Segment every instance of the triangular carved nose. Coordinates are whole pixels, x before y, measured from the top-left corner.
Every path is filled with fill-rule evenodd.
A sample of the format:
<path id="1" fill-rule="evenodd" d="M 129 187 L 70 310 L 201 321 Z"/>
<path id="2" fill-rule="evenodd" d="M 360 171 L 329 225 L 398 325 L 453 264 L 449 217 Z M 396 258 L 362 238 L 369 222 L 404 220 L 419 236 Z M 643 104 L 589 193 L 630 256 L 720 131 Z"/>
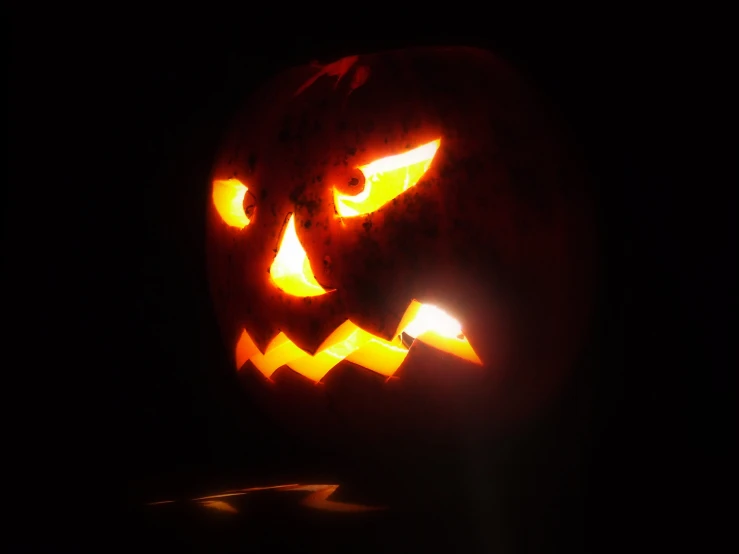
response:
<path id="1" fill-rule="evenodd" d="M 272 283 L 288 295 L 299 297 L 309 297 L 322 295 L 332 291 L 323 288 L 317 281 L 313 272 L 306 252 L 297 235 L 294 214 L 290 213 L 285 223 L 278 251 L 270 268 L 270 276 Z"/>

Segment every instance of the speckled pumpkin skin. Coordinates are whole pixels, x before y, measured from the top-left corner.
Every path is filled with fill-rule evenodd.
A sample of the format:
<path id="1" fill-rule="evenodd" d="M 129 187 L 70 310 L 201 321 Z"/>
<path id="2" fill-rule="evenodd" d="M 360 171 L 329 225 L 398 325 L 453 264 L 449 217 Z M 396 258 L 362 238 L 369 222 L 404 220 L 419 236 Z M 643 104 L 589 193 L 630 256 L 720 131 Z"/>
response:
<path id="1" fill-rule="evenodd" d="M 208 209 L 208 262 L 214 303 L 229 352 L 245 328 L 261 350 L 281 330 L 307 352 L 314 352 L 321 342 L 347 318 L 371 333 L 390 340 L 411 299 L 435 304 L 458 319 L 484 366 L 476 366 L 417 342 L 391 380 L 344 360 L 317 385 L 283 366 L 268 382 L 248 361 L 239 372 L 249 391 L 273 413 L 299 432 L 319 429 L 324 436 L 344 437 L 441 435 L 479 424 L 490 430 L 531 415 L 554 393 L 571 367 L 581 344 L 590 302 L 592 245 L 591 210 L 581 169 L 555 116 L 518 75 L 491 53 L 468 47 L 404 49 L 359 57 L 342 77 L 323 75 L 304 87 L 320 70 L 308 64 L 277 75 L 249 99 L 224 142 L 214 166 L 213 179 L 238 178 L 250 188 L 244 203 L 253 215 L 251 224 L 241 230 L 225 225 L 211 203 Z M 331 188 L 347 182 L 356 167 L 442 137 L 432 165 L 418 184 L 370 215 L 341 219 L 335 213 Z M 270 282 L 268 270 L 278 247 L 281 230 L 288 214 L 295 213 L 297 232 L 318 282 L 334 292 L 306 299 L 286 295 Z"/>

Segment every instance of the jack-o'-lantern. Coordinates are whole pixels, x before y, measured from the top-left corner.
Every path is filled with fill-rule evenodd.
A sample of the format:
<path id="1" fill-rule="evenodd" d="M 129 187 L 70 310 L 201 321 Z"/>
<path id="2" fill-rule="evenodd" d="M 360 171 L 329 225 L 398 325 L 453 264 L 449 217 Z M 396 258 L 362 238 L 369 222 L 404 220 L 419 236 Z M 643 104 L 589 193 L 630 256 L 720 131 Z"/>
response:
<path id="1" fill-rule="evenodd" d="M 557 387 L 577 356 L 588 309 L 592 231 L 583 177 L 558 120 L 517 73 L 490 53 L 470 47 L 412 49 L 348 57 L 324 66 L 308 65 L 282 72 L 250 97 L 218 154 L 210 184 L 208 230 L 209 270 L 214 304 L 234 366 L 251 392 L 291 425 L 346 436 L 456 432 L 477 423 L 492 428 L 532 413 Z"/>

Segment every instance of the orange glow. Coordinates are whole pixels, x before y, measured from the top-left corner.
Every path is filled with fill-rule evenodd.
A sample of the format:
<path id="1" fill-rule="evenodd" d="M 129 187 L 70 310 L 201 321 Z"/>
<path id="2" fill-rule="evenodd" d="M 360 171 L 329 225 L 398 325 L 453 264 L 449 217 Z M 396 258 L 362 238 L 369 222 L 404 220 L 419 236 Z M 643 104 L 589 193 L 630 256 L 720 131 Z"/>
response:
<path id="1" fill-rule="evenodd" d="M 383 507 L 377 507 L 351 503 L 347 503 L 328 500 L 331 495 L 340 487 L 336 484 L 309 484 L 305 485 L 295 484 L 245 488 L 192 499 L 190 500 L 207 508 L 228 513 L 238 513 L 237 507 L 222 500 L 214 500 L 219 498 L 244 495 L 253 492 L 263 491 L 290 492 L 307 492 L 312 493 L 303 499 L 301 504 L 309 508 L 327 511 L 340 512 L 361 512 L 381 510 L 387 509 Z M 174 501 L 159 501 L 148 503 L 149 506 L 154 506 L 174 503 Z"/>
<path id="2" fill-rule="evenodd" d="M 278 252 L 270 268 L 270 277 L 276 286 L 290 295 L 301 297 L 317 296 L 329 292 L 318 283 L 311 269 L 309 260 L 305 251 L 299 240 L 295 227 L 294 217 L 291 213 L 288 218 Z"/>
<path id="3" fill-rule="evenodd" d="M 228 503 L 224 501 L 218 500 L 206 500 L 200 502 L 203 506 L 214 510 L 219 511 L 231 513 L 238 513 L 238 511 L 235 507 Z"/>
<path id="4" fill-rule="evenodd" d="M 230 226 L 237 227 L 241 229 L 248 225 L 250 221 L 244 210 L 243 204 L 245 195 L 248 190 L 246 186 L 237 179 L 228 179 L 226 180 L 215 180 L 213 183 L 212 198 L 215 207 L 224 222 Z"/>
<path id="5" fill-rule="evenodd" d="M 236 359 L 237 369 L 241 368 L 248 358 L 258 370 L 268 378 L 281 366 L 286 365 L 298 373 L 314 381 L 319 381 L 335 366 L 344 359 L 385 376 L 392 376 L 410 351 L 401 341 L 401 334 L 404 333 L 430 346 L 478 365 L 483 364 L 463 334 L 459 322 L 438 308 L 413 300 L 402 318 L 394 339 L 390 341 L 374 336 L 348 320 L 341 325 L 327 338 L 314 355 L 308 354 L 292 342 L 284 333 L 280 332 L 267 346 L 264 353 L 260 352 L 246 331 L 243 331 L 236 348 Z"/>
<path id="6" fill-rule="evenodd" d="M 361 512 L 381 510 L 386 508 L 380 507 L 376 507 L 353 503 L 348 503 L 333 501 L 328 499 L 339 487 L 339 485 L 317 485 L 315 486 L 309 486 L 314 492 L 302 501 L 303 505 L 311 508 L 325 511 L 342 512 Z M 295 490 L 302 490 L 300 488 Z"/>
<path id="7" fill-rule="evenodd" d="M 440 145 L 441 139 L 437 139 L 407 152 L 383 158 L 358 168 L 365 177 L 365 187 L 358 195 L 344 195 L 334 188 L 334 202 L 337 213 L 342 217 L 354 217 L 370 213 L 375 211 L 417 183 L 428 169 Z"/>
<path id="8" fill-rule="evenodd" d="M 292 489 L 301 485 L 298 484 L 287 484 L 283 485 L 278 485 L 258 487 L 254 487 L 232 490 L 207 496 L 192 499 L 195 501 L 199 501 L 215 499 L 234 496 L 240 496 L 252 492 L 270 490 L 288 488 Z M 149 505 L 161 504 L 163 502 L 157 502 L 155 503 L 150 503 Z"/>

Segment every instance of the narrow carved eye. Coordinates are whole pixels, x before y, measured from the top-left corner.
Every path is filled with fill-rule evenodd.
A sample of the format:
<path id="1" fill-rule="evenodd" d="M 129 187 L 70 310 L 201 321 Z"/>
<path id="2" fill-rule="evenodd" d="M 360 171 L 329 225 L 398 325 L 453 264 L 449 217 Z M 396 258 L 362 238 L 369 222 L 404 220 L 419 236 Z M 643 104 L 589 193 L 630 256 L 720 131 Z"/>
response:
<path id="1" fill-rule="evenodd" d="M 337 213 L 342 217 L 354 217 L 367 214 L 375 211 L 398 196 L 418 182 L 428 169 L 440 145 L 441 138 L 433 141 L 401 154 L 385 157 L 358 168 L 365 177 L 365 187 L 358 195 L 345 195 L 334 187 L 334 202 Z"/>
<path id="2" fill-rule="evenodd" d="M 250 223 L 250 219 L 254 209 L 253 203 L 245 207 L 245 198 L 251 198 L 251 195 L 247 196 L 248 187 L 236 178 L 222 180 L 214 180 L 212 187 L 212 197 L 214 205 L 220 216 L 227 225 L 242 229 Z"/>

